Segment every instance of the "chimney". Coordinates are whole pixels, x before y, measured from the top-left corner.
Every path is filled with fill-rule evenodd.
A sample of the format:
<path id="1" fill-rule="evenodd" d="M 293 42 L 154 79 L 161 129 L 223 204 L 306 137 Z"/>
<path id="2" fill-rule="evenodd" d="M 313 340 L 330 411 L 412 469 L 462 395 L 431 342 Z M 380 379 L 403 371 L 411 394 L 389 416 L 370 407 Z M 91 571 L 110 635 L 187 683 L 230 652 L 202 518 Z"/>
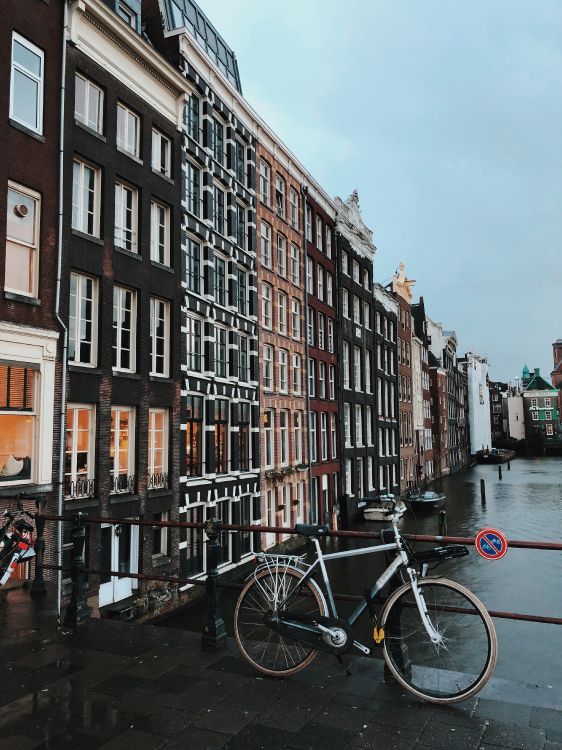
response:
<path id="1" fill-rule="evenodd" d="M 540 368 L 534 368 L 534 375 L 537 377 L 541 376 L 540 375 Z"/>

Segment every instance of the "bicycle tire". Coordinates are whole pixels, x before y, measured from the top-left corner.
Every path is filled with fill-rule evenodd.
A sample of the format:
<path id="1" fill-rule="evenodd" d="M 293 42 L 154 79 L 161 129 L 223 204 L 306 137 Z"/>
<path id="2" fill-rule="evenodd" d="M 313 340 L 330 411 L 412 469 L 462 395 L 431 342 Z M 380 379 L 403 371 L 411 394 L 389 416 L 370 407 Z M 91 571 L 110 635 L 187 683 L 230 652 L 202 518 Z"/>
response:
<path id="1" fill-rule="evenodd" d="M 255 669 L 269 676 L 284 677 L 292 675 L 308 666 L 316 656 L 317 650 L 307 645 L 286 637 L 274 631 L 263 622 L 264 614 L 274 608 L 273 595 L 267 591 L 273 592 L 275 584 L 274 574 L 264 569 L 251 578 L 243 589 L 237 601 L 234 616 L 234 628 L 236 641 L 242 655 Z M 327 614 L 327 606 L 323 595 L 315 582 L 309 579 L 290 602 L 289 611 L 321 616 Z M 304 575 L 301 570 L 288 568 L 282 575 L 287 579 L 283 585 L 288 584 L 283 596 L 290 595 Z"/>
<path id="2" fill-rule="evenodd" d="M 421 588 L 431 622 L 443 639 L 439 644 L 432 643 L 423 624 L 414 596 L 411 582 L 397 589 L 389 598 L 381 614 L 381 626 L 384 630 L 383 654 L 390 671 L 401 685 L 419 698 L 432 703 L 449 704 L 468 699 L 482 688 L 490 678 L 497 660 L 497 636 L 491 617 L 480 600 L 464 586 L 448 579 L 424 578 L 414 584 Z"/>

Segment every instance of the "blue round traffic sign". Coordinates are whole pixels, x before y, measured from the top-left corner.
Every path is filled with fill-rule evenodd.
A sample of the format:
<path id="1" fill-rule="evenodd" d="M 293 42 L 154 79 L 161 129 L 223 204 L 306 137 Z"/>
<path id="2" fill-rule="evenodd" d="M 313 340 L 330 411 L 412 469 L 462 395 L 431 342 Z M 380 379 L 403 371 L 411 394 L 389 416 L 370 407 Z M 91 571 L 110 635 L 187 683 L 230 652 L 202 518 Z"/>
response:
<path id="1" fill-rule="evenodd" d="M 503 533 L 493 528 L 485 528 L 478 533 L 475 540 L 476 551 L 484 558 L 490 560 L 496 560 L 500 559 L 506 554 L 508 547 L 508 542 Z"/>

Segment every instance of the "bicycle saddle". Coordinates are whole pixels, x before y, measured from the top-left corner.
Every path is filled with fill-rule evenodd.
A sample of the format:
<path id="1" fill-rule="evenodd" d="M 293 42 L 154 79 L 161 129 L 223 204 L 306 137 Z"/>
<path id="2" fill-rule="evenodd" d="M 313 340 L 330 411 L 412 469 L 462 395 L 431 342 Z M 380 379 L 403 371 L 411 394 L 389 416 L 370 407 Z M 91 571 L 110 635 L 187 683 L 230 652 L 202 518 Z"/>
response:
<path id="1" fill-rule="evenodd" d="M 308 524 L 300 523 L 295 525 L 295 530 L 297 533 L 307 537 L 313 537 L 326 535 L 329 531 L 329 527 L 327 525 L 319 524 Z"/>

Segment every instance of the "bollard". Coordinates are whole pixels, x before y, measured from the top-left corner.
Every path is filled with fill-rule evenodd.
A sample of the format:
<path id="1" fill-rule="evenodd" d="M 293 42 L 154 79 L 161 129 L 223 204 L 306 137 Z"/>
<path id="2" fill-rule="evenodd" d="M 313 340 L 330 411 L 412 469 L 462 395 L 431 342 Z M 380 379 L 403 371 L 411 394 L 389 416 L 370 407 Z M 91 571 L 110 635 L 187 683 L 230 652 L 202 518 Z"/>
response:
<path id="1" fill-rule="evenodd" d="M 481 501 L 484 506 L 486 502 L 486 495 L 485 482 L 484 478 L 480 478 L 480 487 Z"/>
<path id="2" fill-rule="evenodd" d="M 37 512 L 35 517 L 36 531 L 36 538 L 34 548 L 36 553 L 35 562 L 35 576 L 31 586 L 30 593 L 31 596 L 38 596 L 45 595 L 47 591 L 44 578 L 44 563 L 45 541 L 44 535 L 45 525 L 45 520 L 43 516 L 43 512 L 46 504 L 46 499 L 44 495 L 37 495 L 35 501 Z"/>
<path id="3" fill-rule="evenodd" d="M 447 536 L 447 525 L 446 510 L 440 510 L 439 513 L 439 536 Z"/>
<path id="4" fill-rule="evenodd" d="M 74 627 L 83 624 L 89 619 L 90 611 L 87 605 L 84 592 L 85 584 L 84 577 L 85 561 L 84 554 L 86 534 L 85 524 L 86 520 L 86 514 L 80 512 L 72 517 L 71 541 L 73 545 L 71 555 L 71 568 L 72 590 L 70 602 L 66 609 L 64 623 L 65 625 Z"/>
<path id="5" fill-rule="evenodd" d="M 220 611 L 219 590 L 218 581 L 219 577 L 218 568 L 220 547 L 219 540 L 221 523 L 215 519 L 208 519 L 205 523 L 205 532 L 207 536 L 207 569 L 206 592 L 208 603 L 208 616 L 202 637 L 202 648 L 206 651 L 218 651 L 226 646 L 226 627 Z"/>
<path id="6" fill-rule="evenodd" d="M 498 479 L 501 480 L 502 480 L 502 469 L 501 465 L 498 465 Z"/>

